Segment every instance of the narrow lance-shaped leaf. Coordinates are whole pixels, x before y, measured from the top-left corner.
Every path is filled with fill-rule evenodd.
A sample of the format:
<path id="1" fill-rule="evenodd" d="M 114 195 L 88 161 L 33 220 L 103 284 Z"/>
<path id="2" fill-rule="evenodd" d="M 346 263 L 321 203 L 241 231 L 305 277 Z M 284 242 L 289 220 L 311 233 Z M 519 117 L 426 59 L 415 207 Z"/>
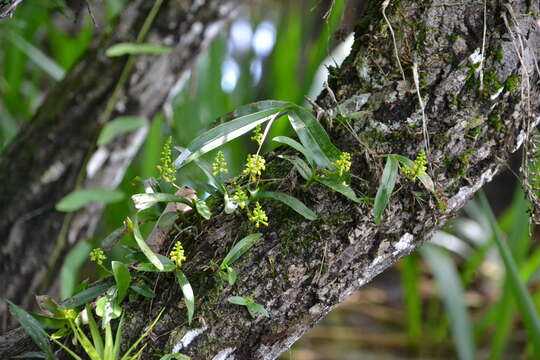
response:
<path id="1" fill-rule="evenodd" d="M 294 109 L 287 114 L 292 127 L 298 136 L 302 145 L 312 153 L 313 159 L 319 167 L 326 167 L 333 161 L 337 160 L 341 152 L 333 144 L 329 136 L 323 127 L 311 113 L 302 107 L 294 106 Z"/>
<path id="2" fill-rule="evenodd" d="M 158 259 L 156 255 L 150 248 L 146 243 L 141 234 L 138 223 L 138 213 L 136 213 L 134 218 L 133 225 L 133 233 L 137 244 L 143 253 L 147 258 L 158 270 L 163 271 L 164 269 L 162 262 Z"/>
<path id="3" fill-rule="evenodd" d="M 385 209 L 388 204 L 396 182 L 398 167 L 398 163 L 394 155 L 388 155 L 386 165 L 383 172 L 378 190 L 376 196 L 375 200 L 374 209 L 375 220 L 376 224 L 380 224 L 382 215 Z"/>
<path id="4" fill-rule="evenodd" d="M 195 300 L 193 290 L 186 276 L 180 269 L 176 269 L 175 273 L 183 294 L 188 314 L 188 323 L 191 324 L 193 318 L 195 307 Z"/>
<path id="5" fill-rule="evenodd" d="M 138 117 L 120 117 L 109 122 L 105 125 L 101 131 L 97 141 L 97 146 L 105 146 L 111 141 L 118 136 L 132 131 L 141 127 L 147 124 L 146 119 Z"/>
<path id="6" fill-rule="evenodd" d="M 136 194 L 131 197 L 134 203 L 135 207 L 139 210 L 144 210 L 150 208 L 156 204 L 162 202 L 176 202 L 183 203 L 191 207 L 192 202 L 181 197 L 173 194 L 163 193 L 139 193 L 141 194 Z"/>
<path id="7" fill-rule="evenodd" d="M 233 247 L 228 253 L 222 262 L 221 269 L 224 269 L 231 265 L 240 257 L 247 251 L 258 241 L 262 238 L 262 233 L 254 233 L 256 234 L 251 234 L 245 237 L 238 242 Z"/>
<path id="8" fill-rule="evenodd" d="M 236 296 L 232 296 L 227 299 L 228 301 L 229 302 L 233 304 L 242 306 L 246 306 L 248 302 L 244 297 Z"/>
<path id="9" fill-rule="evenodd" d="M 304 155 L 304 156 L 309 163 L 311 167 L 315 167 L 314 157 L 315 159 L 315 154 L 307 148 L 302 145 L 295 140 L 289 137 L 285 136 L 277 136 L 272 139 L 272 141 L 287 145 L 291 147 L 299 152 Z"/>
<path id="10" fill-rule="evenodd" d="M 296 156 L 292 156 L 280 155 L 277 157 L 287 160 L 292 163 L 294 167 L 305 180 L 308 181 L 313 177 L 313 172 L 312 170 L 305 161 L 300 158 Z"/>
<path id="11" fill-rule="evenodd" d="M 104 293 L 110 288 L 111 284 L 103 284 L 101 285 L 93 286 L 65 300 L 61 303 L 59 309 L 64 310 L 74 308 L 85 304 L 92 301 L 96 298 Z"/>
<path id="12" fill-rule="evenodd" d="M 277 103 L 275 107 L 270 107 L 266 109 L 244 115 L 217 126 L 211 129 L 194 139 L 180 155 L 175 161 L 175 166 L 179 168 L 198 158 L 208 152 L 236 138 L 245 134 L 253 129 L 257 126 L 263 124 L 275 117 L 274 115 L 284 110 L 283 103 Z"/>
<path id="13" fill-rule="evenodd" d="M 357 203 L 363 202 L 362 200 L 356 196 L 355 192 L 353 191 L 351 187 L 343 184 L 341 179 L 336 177 L 331 177 L 327 178 L 323 177 L 316 177 L 314 180 L 345 196 L 349 199 Z"/>
<path id="14" fill-rule="evenodd" d="M 41 326 L 39 322 L 35 319 L 28 313 L 19 307 L 8 300 L 10 312 L 13 315 L 39 348 L 48 355 L 49 358 L 53 359 L 53 352 L 46 333 Z"/>
<path id="15" fill-rule="evenodd" d="M 92 203 L 102 203 L 107 204 L 121 201 L 125 197 L 124 193 L 118 190 L 109 190 L 101 188 L 90 188 L 92 189 L 75 190 L 60 200 L 56 205 L 56 210 L 64 212 L 72 212 Z"/>
<path id="16" fill-rule="evenodd" d="M 317 219 L 317 215 L 300 201 L 296 198 L 292 196 L 283 193 L 277 192 L 258 192 L 256 198 L 263 199 L 270 199 L 275 200 L 281 202 L 289 207 L 305 218 L 312 221 Z"/>
<path id="17" fill-rule="evenodd" d="M 159 45 L 149 44 L 123 43 L 119 43 L 107 49 L 106 54 L 109 57 L 115 57 L 127 55 L 166 55 L 172 52 L 171 48 Z"/>

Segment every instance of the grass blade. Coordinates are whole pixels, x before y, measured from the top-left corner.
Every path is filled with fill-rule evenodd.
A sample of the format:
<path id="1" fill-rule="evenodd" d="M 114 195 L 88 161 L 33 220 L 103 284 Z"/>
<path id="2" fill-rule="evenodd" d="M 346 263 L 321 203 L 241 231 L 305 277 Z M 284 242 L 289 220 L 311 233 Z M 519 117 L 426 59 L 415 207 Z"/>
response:
<path id="1" fill-rule="evenodd" d="M 464 293 L 456 267 L 451 258 L 444 250 L 433 245 L 427 244 L 421 250 L 423 256 L 429 265 L 436 279 L 439 286 L 445 306 L 449 314 L 452 333 L 459 359 L 464 360 L 472 360 L 476 359 L 476 351 L 472 329 L 466 306 L 464 302 Z"/>
<path id="2" fill-rule="evenodd" d="M 166 55 L 172 52 L 171 48 L 159 45 L 149 44 L 123 43 L 119 43 L 109 48 L 106 52 L 106 56 L 111 57 L 117 57 L 127 55 Z"/>
<path id="3" fill-rule="evenodd" d="M 488 220 L 495 236 L 496 244 L 506 269 L 508 280 L 511 288 L 523 321 L 528 332 L 529 338 L 533 345 L 533 350 L 536 358 L 540 358 L 540 320 L 533 302 L 524 284 L 520 279 L 517 265 L 508 246 L 505 241 L 503 234 L 497 222 L 485 195 L 481 190 L 479 196 L 481 205 L 488 216 Z"/>
<path id="4" fill-rule="evenodd" d="M 374 211 L 376 225 L 381 223 L 381 218 L 387 205 L 388 205 L 391 195 L 395 186 L 398 170 L 398 163 L 394 155 L 388 155 L 386 165 L 382 175 L 381 180 L 376 196 L 374 206 Z"/>

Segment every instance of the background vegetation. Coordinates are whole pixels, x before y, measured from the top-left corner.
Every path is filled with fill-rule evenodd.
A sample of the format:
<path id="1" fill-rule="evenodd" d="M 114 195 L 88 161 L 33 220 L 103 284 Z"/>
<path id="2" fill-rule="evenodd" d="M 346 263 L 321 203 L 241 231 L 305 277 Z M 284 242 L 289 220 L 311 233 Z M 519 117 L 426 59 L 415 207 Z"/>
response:
<path id="1" fill-rule="evenodd" d="M 540 338 L 535 332 L 535 312 L 540 306 L 540 290 L 537 270 L 540 263 L 540 248 L 528 221 L 527 212 L 528 206 L 518 186 L 511 196 L 504 196 L 517 180 L 511 175 L 489 191 L 499 221 L 490 221 L 491 210 L 480 200 L 471 201 L 461 216 L 453 221 L 419 252 L 411 255 L 356 294 L 301 340 L 284 358 L 288 359 L 431 358 L 491 359 L 534 358 L 534 346 Z M 212 44 L 210 48 L 200 59 L 183 89 L 153 122 L 144 145 L 118 189 L 127 196 L 142 190 L 134 178 L 156 176 L 162 146 L 170 135 L 177 146 L 185 145 L 218 117 L 241 105 L 262 99 L 285 100 L 302 104 L 306 95 L 314 99 L 323 85 L 319 70 L 338 61 L 346 51 L 338 47 L 345 39 L 343 25 L 352 21 L 345 15 L 346 1 L 261 2 L 248 8 Z M 89 44 L 122 8 L 124 0 L 106 0 L 105 12 L 96 13 L 98 27 L 84 14 L 75 22 L 76 15 L 58 1 L 27 1 L 19 9 L 14 18 L 0 23 L 0 151 L 31 118 L 50 87 L 61 79 Z M 60 299 L 70 296 L 79 280 L 99 277 L 88 264 L 88 252 L 135 210 L 126 199 L 106 206 L 99 231 L 93 238 L 79 243 L 66 258 L 61 273 Z M 230 163 L 241 165 L 252 144 L 248 139 L 238 139 L 223 150 Z M 183 183 L 196 181 L 201 176 L 196 168 L 188 168 L 179 175 Z M 506 242 L 516 266 L 512 274 L 508 256 L 502 256 Z M 290 131 L 285 124 L 279 124 L 272 130 L 283 135 Z M 522 284 L 526 284 L 533 302 L 529 308 Z M 118 246 L 112 259 L 122 257 L 122 248 Z M 127 237 L 121 241 L 128 245 L 132 240 Z"/>

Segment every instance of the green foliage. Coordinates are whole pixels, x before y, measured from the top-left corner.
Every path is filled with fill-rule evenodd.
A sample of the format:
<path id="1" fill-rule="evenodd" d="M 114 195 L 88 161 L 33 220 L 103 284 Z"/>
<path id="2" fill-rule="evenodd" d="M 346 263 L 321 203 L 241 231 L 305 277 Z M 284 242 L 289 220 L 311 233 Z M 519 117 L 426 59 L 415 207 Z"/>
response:
<path id="1" fill-rule="evenodd" d="M 239 296 L 232 296 L 227 299 L 230 303 L 241 306 L 245 306 L 249 313 L 251 317 L 255 319 L 257 316 L 259 314 L 265 317 L 269 317 L 268 311 L 261 305 L 255 302 L 252 297 L 248 296 L 241 297 Z"/>
<path id="2" fill-rule="evenodd" d="M 109 122 L 103 127 L 97 141 L 97 146 L 105 146 L 118 136 L 135 130 L 146 125 L 148 123 L 146 119 L 137 117 L 120 117 Z"/>
<path id="3" fill-rule="evenodd" d="M 124 199 L 124 193 L 118 190 L 110 190 L 99 188 L 90 188 L 92 189 L 76 190 L 74 191 L 63 198 L 56 204 L 56 210 L 64 212 L 72 212 L 92 203 L 102 203 L 104 204 L 118 202 Z"/>
<path id="4" fill-rule="evenodd" d="M 188 280 L 185 275 L 178 267 L 175 271 L 176 278 L 181 288 L 183 295 L 188 314 L 188 324 L 191 324 L 193 317 L 195 309 L 195 299 L 193 290 Z"/>
<path id="5" fill-rule="evenodd" d="M 159 45 L 147 44 L 125 43 L 119 43 L 107 49 L 106 54 L 109 57 L 116 57 L 128 55 L 167 55 L 173 52 L 171 48 Z"/>
<path id="6" fill-rule="evenodd" d="M 227 281 L 231 286 L 235 284 L 237 277 L 237 272 L 230 266 L 237 260 L 253 246 L 262 238 L 262 233 L 254 233 L 256 234 L 251 234 L 245 237 L 235 244 L 231 250 L 227 254 L 223 260 L 220 266 L 218 271 L 218 275 L 223 279 Z"/>
<path id="7" fill-rule="evenodd" d="M 39 348 L 47 355 L 47 359 L 53 359 L 54 357 L 51 346 L 46 333 L 40 323 L 29 314 L 25 311 L 16 305 L 8 301 L 9 305 L 10 312 L 17 320 Z"/>
<path id="8" fill-rule="evenodd" d="M 394 155 L 388 155 L 386 165 L 383 172 L 378 190 L 376 196 L 374 204 L 374 211 L 373 209 L 376 224 L 381 224 L 381 219 L 385 209 L 388 204 L 396 182 L 398 171 L 398 161 Z"/>

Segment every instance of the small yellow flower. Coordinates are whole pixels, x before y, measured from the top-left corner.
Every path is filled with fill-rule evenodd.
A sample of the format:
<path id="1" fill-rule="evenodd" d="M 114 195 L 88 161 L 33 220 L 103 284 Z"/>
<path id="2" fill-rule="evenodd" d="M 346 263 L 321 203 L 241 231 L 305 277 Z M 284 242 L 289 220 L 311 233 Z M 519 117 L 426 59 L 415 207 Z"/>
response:
<path id="1" fill-rule="evenodd" d="M 177 241 L 174 246 L 172 251 L 170 253 L 170 260 L 174 262 L 176 266 L 176 267 L 180 268 L 182 266 L 183 262 L 187 260 L 186 256 L 185 256 L 183 247 L 180 241 Z"/>
<path id="2" fill-rule="evenodd" d="M 404 164 L 401 169 L 403 175 L 411 180 L 415 180 L 419 176 L 427 176 L 427 156 L 425 150 L 422 150 L 419 154 L 415 160 L 412 168 Z"/>
<path id="3" fill-rule="evenodd" d="M 214 177 L 221 173 L 228 173 L 229 171 L 227 167 L 228 166 L 227 162 L 226 162 L 222 151 L 218 151 L 214 163 L 212 163 L 212 168 L 213 172 L 212 174 Z"/>
<path id="4" fill-rule="evenodd" d="M 255 208 L 253 211 L 253 213 L 248 216 L 249 221 L 254 222 L 257 228 L 262 224 L 266 226 L 270 225 L 268 224 L 268 218 L 265 212 L 262 208 L 259 202 L 256 202 Z"/>
<path id="5" fill-rule="evenodd" d="M 248 196 L 244 190 L 239 186 L 237 186 L 235 192 L 232 197 L 232 200 L 236 201 L 238 205 L 241 209 L 244 209 L 249 199 Z"/>
<path id="6" fill-rule="evenodd" d="M 172 142 L 172 137 L 169 137 L 165 143 L 161 155 L 161 165 L 158 165 L 157 168 L 160 172 L 160 176 L 167 182 L 173 184 L 176 180 L 175 176 L 176 170 L 173 164 L 171 152 Z"/>
<path id="7" fill-rule="evenodd" d="M 346 152 L 342 152 L 339 159 L 332 163 L 332 164 L 336 169 L 339 173 L 339 176 L 342 177 L 344 173 L 350 171 L 350 168 L 352 164 L 351 161 L 351 157 L 350 153 Z"/>
<path id="8" fill-rule="evenodd" d="M 251 138 L 251 140 L 255 141 L 259 146 L 261 146 L 263 141 L 263 135 L 261 127 L 261 125 L 257 125 L 255 129 L 254 128 L 254 134 Z"/>
<path id="9" fill-rule="evenodd" d="M 256 182 L 258 176 L 260 176 L 265 169 L 265 160 L 262 156 L 254 154 L 249 154 L 247 160 L 246 166 L 243 172 L 244 175 L 249 175 L 252 182 Z"/>
<path id="10" fill-rule="evenodd" d="M 106 256 L 101 248 L 96 248 L 92 250 L 91 251 L 89 255 L 91 261 L 96 263 L 98 265 L 102 265 L 103 262 L 106 258 Z"/>

